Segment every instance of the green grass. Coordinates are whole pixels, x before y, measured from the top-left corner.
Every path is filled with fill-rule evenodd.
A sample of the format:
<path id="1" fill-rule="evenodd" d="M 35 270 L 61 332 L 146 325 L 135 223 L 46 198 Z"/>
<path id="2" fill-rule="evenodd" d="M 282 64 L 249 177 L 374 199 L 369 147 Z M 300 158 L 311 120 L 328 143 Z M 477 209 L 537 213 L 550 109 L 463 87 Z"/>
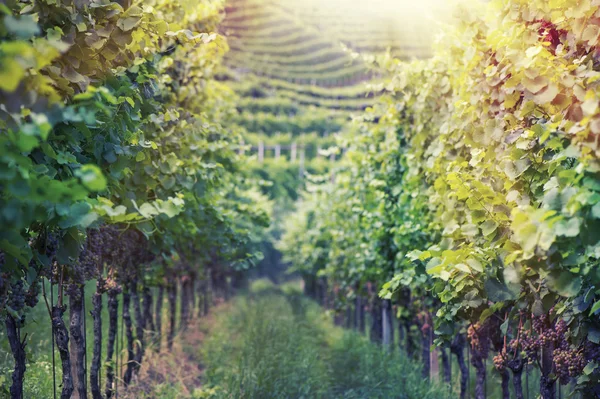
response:
<path id="1" fill-rule="evenodd" d="M 249 295 L 236 298 L 228 311 L 218 316 L 202 349 L 206 372 L 206 389 L 213 390 L 212 398 L 417 398 L 422 399 L 450 397 L 446 388 L 437 387 L 421 379 L 419 367 L 407 360 L 398 352 L 388 353 L 356 333 L 333 326 L 330 316 L 313 302 L 302 296 L 298 286 L 290 285 L 279 288 L 262 280 L 253 285 Z"/>

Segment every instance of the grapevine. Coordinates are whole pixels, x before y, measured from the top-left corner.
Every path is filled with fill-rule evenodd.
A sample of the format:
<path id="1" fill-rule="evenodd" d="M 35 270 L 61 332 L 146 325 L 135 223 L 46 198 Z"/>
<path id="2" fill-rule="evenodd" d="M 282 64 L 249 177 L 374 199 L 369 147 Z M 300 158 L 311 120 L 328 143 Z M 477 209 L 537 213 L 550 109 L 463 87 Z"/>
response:
<path id="1" fill-rule="evenodd" d="M 598 5 L 587 2 L 575 11 L 571 2 L 529 2 L 506 0 L 462 8 L 462 22 L 448 29 L 431 59 L 406 63 L 386 56 L 375 60 L 375 66 L 391 74 L 385 94 L 356 124 L 357 135 L 343 138 L 348 151 L 334 181 L 313 183 L 280 245 L 289 260 L 307 275 L 327 278 L 330 285 L 375 284 L 381 296 L 403 306 L 415 320 L 426 305 L 434 316 L 436 342 L 441 346 L 465 329 L 473 352 L 471 361 L 478 371 L 476 398 L 484 397 L 485 361 L 490 353 L 505 385 L 507 367 L 520 379 L 524 361 L 542 374 L 540 386 L 542 397 L 554 397 L 557 383 L 574 383 L 578 391 L 591 395 L 600 374 L 599 366 L 586 358 L 586 346 L 599 344 L 600 278 L 597 272 L 599 212 L 598 138 L 600 115 L 598 89 Z M 402 293 L 408 290 L 418 299 L 406 307 Z"/>
<path id="2" fill-rule="evenodd" d="M 207 268 L 207 257 L 191 255 L 189 249 L 214 248 L 224 274 L 233 273 L 237 265 L 259 257 L 255 239 L 269 223 L 269 205 L 255 188 L 255 182 L 240 175 L 239 164 L 244 158 L 235 151 L 240 138 L 222 128 L 220 116 L 229 105 L 213 74 L 227 47 L 223 38 L 213 33 L 222 17 L 222 5 L 204 1 L 192 4 L 161 0 L 140 4 L 94 1 L 88 2 L 10 2 L 0 7 L 0 101 L 5 105 L 0 112 L 0 168 L 11 171 L 0 176 L 0 225 L 0 316 L 12 335 L 29 320 L 25 315 L 42 297 L 47 307 L 63 373 L 62 398 L 76 390 L 81 398 L 87 395 L 83 301 L 86 282 L 96 280 L 93 308 L 94 355 L 90 372 L 91 397 L 102 398 L 100 383 L 102 343 L 102 297 L 109 296 L 109 321 L 106 393 L 110 397 L 116 388 L 112 368 L 120 295 L 164 285 L 159 276 L 169 273 L 157 259 L 174 259 L 187 265 L 176 278 L 175 285 L 188 274 L 203 274 Z M 24 343 L 10 341 L 15 363 L 11 395 L 23 398 L 23 379 L 27 371 Z M 136 315 L 136 363 L 142 363 L 145 339 L 140 297 L 131 298 Z M 63 317 L 69 307 L 69 329 Z M 244 201 L 245 207 L 236 206 L 237 200 Z"/>

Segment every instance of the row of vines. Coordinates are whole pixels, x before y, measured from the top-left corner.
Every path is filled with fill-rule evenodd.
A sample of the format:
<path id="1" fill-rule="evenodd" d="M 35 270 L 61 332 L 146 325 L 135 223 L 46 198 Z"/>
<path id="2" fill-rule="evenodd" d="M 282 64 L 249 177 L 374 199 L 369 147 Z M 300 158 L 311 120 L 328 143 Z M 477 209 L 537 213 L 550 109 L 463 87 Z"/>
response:
<path id="1" fill-rule="evenodd" d="M 501 0 L 471 4 L 460 11 L 460 24 L 447 30 L 432 59 L 405 63 L 382 56 L 377 64 L 393 74 L 386 87 L 387 94 L 358 121 L 359 133 L 342 144 L 349 149 L 334 177 L 313 181 L 279 245 L 287 258 L 304 277 L 308 294 L 335 301 L 337 310 L 363 308 L 367 300 L 374 316 L 371 336 L 385 341 L 390 309 L 395 309 L 406 351 L 422 359 L 425 376 L 429 376 L 430 346 L 435 343 L 442 354 L 442 368 L 449 367 L 447 351 L 456 356 L 461 372 L 461 397 L 468 395 L 464 346 L 469 345 L 470 361 L 476 373 L 475 398 L 485 398 L 486 362 L 491 357 L 502 382 L 502 397 L 524 398 L 521 378 L 525 366 L 539 370 L 539 392 L 544 399 L 555 398 L 558 385 L 569 386 L 569 394 L 600 398 L 600 83 L 600 3 L 590 0 Z"/>
<path id="2" fill-rule="evenodd" d="M 127 340 L 127 360 L 122 382 L 127 385 L 140 368 L 151 330 L 160 335 L 164 296 L 170 304 L 169 345 L 174 334 L 177 294 L 180 290 L 181 325 L 185 325 L 197 304 L 195 290 L 211 285 L 224 290 L 227 283 L 262 257 L 257 249 L 270 217 L 269 204 L 252 179 L 240 168 L 239 137 L 220 125 L 231 114 L 231 91 L 212 77 L 228 47 L 223 39 L 212 33 L 222 17 L 223 2 L 155 0 L 141 2 L 96 0 L 10 0 L 0 4 L 0 262 L 0 313 L 14 359 L 10 397 L 22 398 L 28 360 L 27 336 L 20 331 L 30 321 L 26 314 L 40 301 L 44 301 L 52 321 L 53 345 L 60 356 L 62 381 L 59 385 L 61 398 L 81 397 L 110 398 L 115 394 L 115 346 L 118 321 L 122 317 Z M 97 282 L 93 300 L 93 354 L 88 378 L 85 345 L 84 285 L 89 281 Z M 108 298 L 108 320 L 102 320 L 103 298 Z M 102 324 L 108 322 L 108 336 L 102 337 Z M 104 387 L 99 385 L 102 372 L 106 376 Z"/>

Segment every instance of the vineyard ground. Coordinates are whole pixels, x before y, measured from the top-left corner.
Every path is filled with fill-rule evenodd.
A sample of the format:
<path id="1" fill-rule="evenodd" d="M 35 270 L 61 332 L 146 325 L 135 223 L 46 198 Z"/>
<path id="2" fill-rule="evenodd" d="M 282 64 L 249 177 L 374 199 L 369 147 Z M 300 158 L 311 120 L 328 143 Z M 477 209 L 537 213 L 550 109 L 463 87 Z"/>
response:
<path id="1" fill-rule="evenodd" d="M 419 367 L 397 350 L 388 352 L 376 345 L 360 334 L 333 325 L 331 313 L 323 309 L 302 294 L 300 283 L 291 283 L 275 286 L 265 280 L 258 280 L 252 284 L 248 294 L 238 296 L 232 300 L 227 311 L 217 311 L 201 349 L 201 357 L 205 367 L 205 375 L 203 392 L 211 398 L 408 398 L 424 399 L 454 397 L 447 388 L 432 385 L 421 378 Z"/>
<path id="2" fill-rule="evenodd" d="M 449 398 L 458 396 L 458 375 L 453 376 L 453 388 L 432 386 L 420 377 L 420 364 L 406 358 L 405 353 L 397 349 L 399 344 L 397 335 L 393 351 L 388 352 L 368 340 L 368 327 L 366 336 L 334 325 L 331 311 L 324 310 L 316 303 L 303 295 L 301 284 L 297 281 L 276 286 L 266 280 L 258 280 L 252 283 L 248 291 L 227 302 L 219 301 L 207 316 L 194 319 L 185 331 L 178 331 L 172 350 L 166 348 L 167 311 L 163 315 L 163 340 L 160 350 L 156 350 L 156 345 L 148 348 L 139 376 L 126 391 L 120 385 L 119 396 L 125 399 L 141 398 L 179 399 L 222 398 L 387 398 L 391 397 L 414 398 Z M 28 362 L 25 397 L 52 397 L 52 362 L 50 348 L 50 327 L 45 306 L 41 300 L 31 315 L 33 322 L 23 332 L 29 335 L 33 361 Z M 3 348 L 0 360 L 0 380 L 9 381 L 12 367 L 9 352 Z M 499 384 L 489 363 L 488 394 L 490 398 L 500 397 Z M 94 282 L 90 282 L 86 288 L 87 307 L 91 306 Z M 540 376 L 531 375 L 530 397 L 535 397 L 535 387 Z M 58 393 L 60 391 L 61 369 L 57 357 L 56 377 Z M 474 387 L 474 373 L 472 369 L 470 386 Z M 91 345 L 88 345 L 88 359 L 91 359 Z M 93 340 L 90 328 L 88 340 Z M 125 363 L 124 351 L 120 360 Z M 108 328 L 104 325 L 104 338 Z"/>
<path id="3" fill-rule="evenodd" d="M 435 398 L 458 397 L 458 375 L 453 375 L 452 393 L 445 387 L 431 386 L 420 377 L 420 364 L 406 358 L 405 353 L 397 349 L 399 344 L 397 333 L 393 351 L 389 353 L 368 340 L 368 327 L 366 336 L 334 325 L 331 311 L 324 310 L 316 303 L 303 295 L 300 281 L 276 286 L 266 280 L 258 280 L 252 283 L 248 291 L 224 303 L 220 300 L 207 316 L 194 319 L 186 330 L 177 332 L 172 351 L 166 348 L 167 311 L 163 315 L 163 337 L 161 350 L 156 351 L 156 345 L 148 348 L 138 377 L 126 391 L 120 385 L 119 396 L 125 399 L 142 398 L 178 399 L 221 398 L 386 398 L 390 397 L 417 398 Z M 38 398 L 51 398 L 53 389 L 50 326 L 45 306 L 41 300 L 31 314 L 32 322 L 23 331 L 29 338 L 31 355 L 25 381 L 25 397 Z M 0 356 L 0 381 L 9 382 L 12 369 L 9 349 L 3 347 Z M 490 398 L 500 397 L 500 385 L 489 361 L 488 366 L 488 394 Z M 530 397 L 534 397 L 539 376 L 533 372 L 530 376 Z M 86 288 L 86 307 L 91 309 L 91 298 L 95 282 L 91 281 Z M 61 370 L 57 356 L 56 374 L 57 392 L 60 392 Z M 474 388 L 475 373 L 472 369 L 470 387 Z M 88 331 L 88 343 L 93 339 L 90 327 Z M 87 347 L 89 360 L 91 355 L 91 344 Z M 125 362 L 126 355 L 123 351 L 120 362 Z M 455 362 L 452 370 L 459 370 Z M 367 314 L 367 326 L 371 323 Z M 106 322 L 103 327 L 106 338 Z"/>

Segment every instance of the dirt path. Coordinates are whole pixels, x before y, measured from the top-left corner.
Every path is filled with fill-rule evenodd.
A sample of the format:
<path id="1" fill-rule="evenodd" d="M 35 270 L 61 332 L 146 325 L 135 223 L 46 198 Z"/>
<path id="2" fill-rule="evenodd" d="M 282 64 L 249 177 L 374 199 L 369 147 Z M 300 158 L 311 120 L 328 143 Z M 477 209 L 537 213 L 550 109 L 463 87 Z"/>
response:
<path id="1" fill-rule="evenodd" d="M 195 392 L 201 388 L 204 371 L 200 350 L 210 327 L 213 322 L 215 312 L 222 311 L 228 304 L 221 304 L 211 310 L 210 315 L 192 320 L 186 330 L 178 334 L 175 339 L 171 350 L 167 349 L 164 341 L 160 351 L 150 348 L 146 351 L 145 360 L 142 364 L 139 375 L 134 382 L 127 390 L 123 398 L 128 399 L 161 398 L 166 397 L 191 398 Z"/>

